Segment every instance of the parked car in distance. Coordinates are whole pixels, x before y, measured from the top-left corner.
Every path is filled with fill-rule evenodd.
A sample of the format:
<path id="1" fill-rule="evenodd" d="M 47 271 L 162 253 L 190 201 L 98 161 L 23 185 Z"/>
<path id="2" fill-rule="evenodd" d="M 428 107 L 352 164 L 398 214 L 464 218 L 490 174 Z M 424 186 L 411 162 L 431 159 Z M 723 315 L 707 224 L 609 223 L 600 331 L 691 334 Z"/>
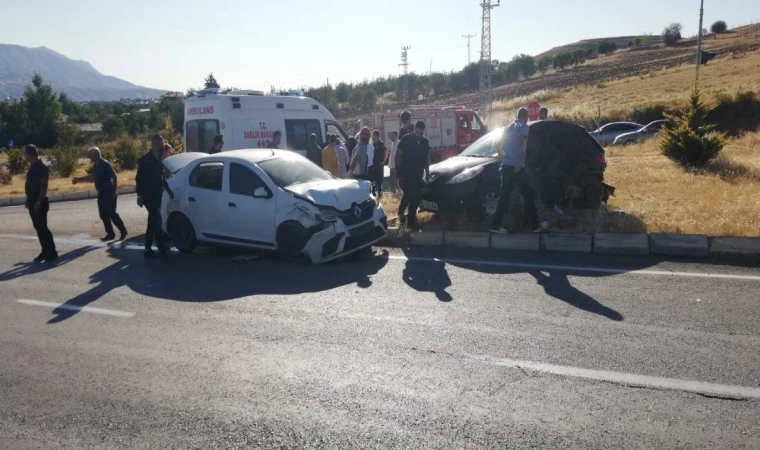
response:
<path id="1" fill-rule="evenodd" d="M 642 142 L 655 138 L 664 127 L 669 127 L 671 123 L 667 120 L 657 120 L 636 131 L 619 135 L 614 141 L 614 145 L 624 145 Z"/>
<path id="2" fill-rule="evenodd" d="M 581 127 L 568 123 L 556 121 L 538 121 L 529 124 L 528 154 L 527 169 L 533 180 L 540 201 L 561 204 L 571 200 L 577 207 L 597 208 L 614 193 L 614 188 L 604 183 L 603 177 L 606 166 L 603 148 Z M 431 166 L 430 181 L 423 186 L 422 210 L 434 212 L 453 212 L 467 210 L 479 217 L 489 216 L 494 213 L 499 199 L 501 161 L 498 156 L 498 146 L 502 145 L 503 126 L 491 132 L 466 149 L 463 153 Z"/>
<path id="3" fill-rule="evenodd" d="M 163 228 L 181 252 L 190 253 L 200 244 L 234 246 L 278 252 L 285 260 L 308 260 L 315 264 L 336 260 L 376 243 L 387 234 L 386 214 L 370 193 L 370 182 L 337 179 L 299 154 L 285 150 L 252 149 L 224 152 L 213 155 L 202 153 L 184 153 L 167 158 L 163 164 L 171 176 L 167 181 L 174 193 L 174 200 L 164 195 L 162 206 Z"/>
<path id="4" fill-rule="evenodd" d="M 596 141 L 603 146 L 610 145 L 614 142 L 617 137 L 624 134 L 640 130 L 644 126 L 640 124 L 632 122 L 614 122 L 605 125 L 589 133 Z"/>

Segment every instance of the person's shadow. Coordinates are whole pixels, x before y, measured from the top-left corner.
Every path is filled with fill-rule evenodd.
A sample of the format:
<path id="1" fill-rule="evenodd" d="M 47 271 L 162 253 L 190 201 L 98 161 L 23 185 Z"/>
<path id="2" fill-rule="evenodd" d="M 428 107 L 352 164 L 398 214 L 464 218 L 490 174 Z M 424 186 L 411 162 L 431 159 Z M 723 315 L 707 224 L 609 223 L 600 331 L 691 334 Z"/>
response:
<path id="1" fill-rule="evenodd" d="M 623 317 L 620 313 L 602 304 L 583 292 L 572 286 L 568 278 L 567 274 L 557 271 L 553 271 L 546 275 L 539 271 L 533 271 L 527 272 L 534 277 L 539 285 L 543 287 L 546 294 L 580 309 L 603 316 L 616 321 L 622 321 Z"/>
<path id="2" fill-rule="evenodd" d="M 442 262 L 437 262 L 417 261 L 409 259 L 406 262 L 402 277 L 406 284 L 417 291 L 422 292 L 433 292 L 440 302 L 450 302 L 454 298 L 445 290 L 452 285 L 452 283 L 446 268 L 446 263 Z"/>
<path id="3" fill-rule="evenodd" d="M 0 274 L 0 282 L 8 281 L 27 276 L 29 276 L 47 271 L 66 264 L 98 248 L 94 246 L 85 246 L 60 254 L 59 258 L 53 262 L 49 263 L 45 262 L 40 262 L 16 263 L 12 269 Z"/>

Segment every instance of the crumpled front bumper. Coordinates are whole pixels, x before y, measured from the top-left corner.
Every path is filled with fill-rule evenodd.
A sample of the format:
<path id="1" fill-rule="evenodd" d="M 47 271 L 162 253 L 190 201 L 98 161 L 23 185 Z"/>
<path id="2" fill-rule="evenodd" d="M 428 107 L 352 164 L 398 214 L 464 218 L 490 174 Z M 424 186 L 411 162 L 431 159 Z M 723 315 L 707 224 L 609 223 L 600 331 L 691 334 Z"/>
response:
<path id="1" fill-rule="evenodd" d="M 313 264 L 320 264 L 336 260 L 370 246 L 382 240 L 387 235 L 387 219 L 384 211 L 381 206 L 376 206 L 371 219 L 354 226 L 348 227 L 340 220 L 328 224 L 323 228 L 312 235 L 304 248 L 303 252 Z"/>

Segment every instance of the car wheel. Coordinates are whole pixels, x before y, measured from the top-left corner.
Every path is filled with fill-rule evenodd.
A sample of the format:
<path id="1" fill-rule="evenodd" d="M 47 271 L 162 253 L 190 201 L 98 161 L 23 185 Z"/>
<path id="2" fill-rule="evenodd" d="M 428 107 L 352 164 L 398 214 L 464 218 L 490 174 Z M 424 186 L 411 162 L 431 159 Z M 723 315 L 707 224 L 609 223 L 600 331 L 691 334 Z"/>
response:
<path id="1" fill-rule="evenodd" d="M 495 213 L 499 200 L 499 191 L 497 187 L 492 187 L 488 188 L 481 188 L 477 191 L 476 196 L 474 212 L 478 220 L 492 217 Z"/>
<path id="2" fill-rule="evenodd" d="M 278 230 L 277 234 L 277 238 L 278 251 L 281 258 L 288 262 L 304 262 L 306 259 L 303 250 L 311 236 L 303 226 L 298 223 L 293 222 L 289 222 L 281 225 Z"/>
<path id="3" fill-rule="evenodd" d="M 580 190 L 580 196 L 576 199 L 578 207 L 593 209 L 601 208 L 603 191 L 602 183 L 599 177 L 587 176 L 583 178 L 579 184 Z"/>
<path id="4" fill-rule="evenodd" d="M 197 246 L 197 238 L 193 226 L 187 217 L 181 214 L 176 214 L 169 217 L 168 229 L 170 237 L 175 247 L 182 253 L 192 253 Z"/>

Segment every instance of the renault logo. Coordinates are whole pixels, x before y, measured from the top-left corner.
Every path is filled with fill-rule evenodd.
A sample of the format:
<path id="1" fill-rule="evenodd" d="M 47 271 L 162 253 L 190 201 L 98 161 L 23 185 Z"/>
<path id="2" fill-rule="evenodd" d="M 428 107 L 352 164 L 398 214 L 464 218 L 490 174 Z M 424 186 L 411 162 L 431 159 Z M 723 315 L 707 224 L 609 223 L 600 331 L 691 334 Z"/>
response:
<path id="1" fill-rule="evenodd" d="M 361 218 L 362 210 L 360 206 L 355 204 L 353 208 L 353 212 L 357 220 Z"/>

